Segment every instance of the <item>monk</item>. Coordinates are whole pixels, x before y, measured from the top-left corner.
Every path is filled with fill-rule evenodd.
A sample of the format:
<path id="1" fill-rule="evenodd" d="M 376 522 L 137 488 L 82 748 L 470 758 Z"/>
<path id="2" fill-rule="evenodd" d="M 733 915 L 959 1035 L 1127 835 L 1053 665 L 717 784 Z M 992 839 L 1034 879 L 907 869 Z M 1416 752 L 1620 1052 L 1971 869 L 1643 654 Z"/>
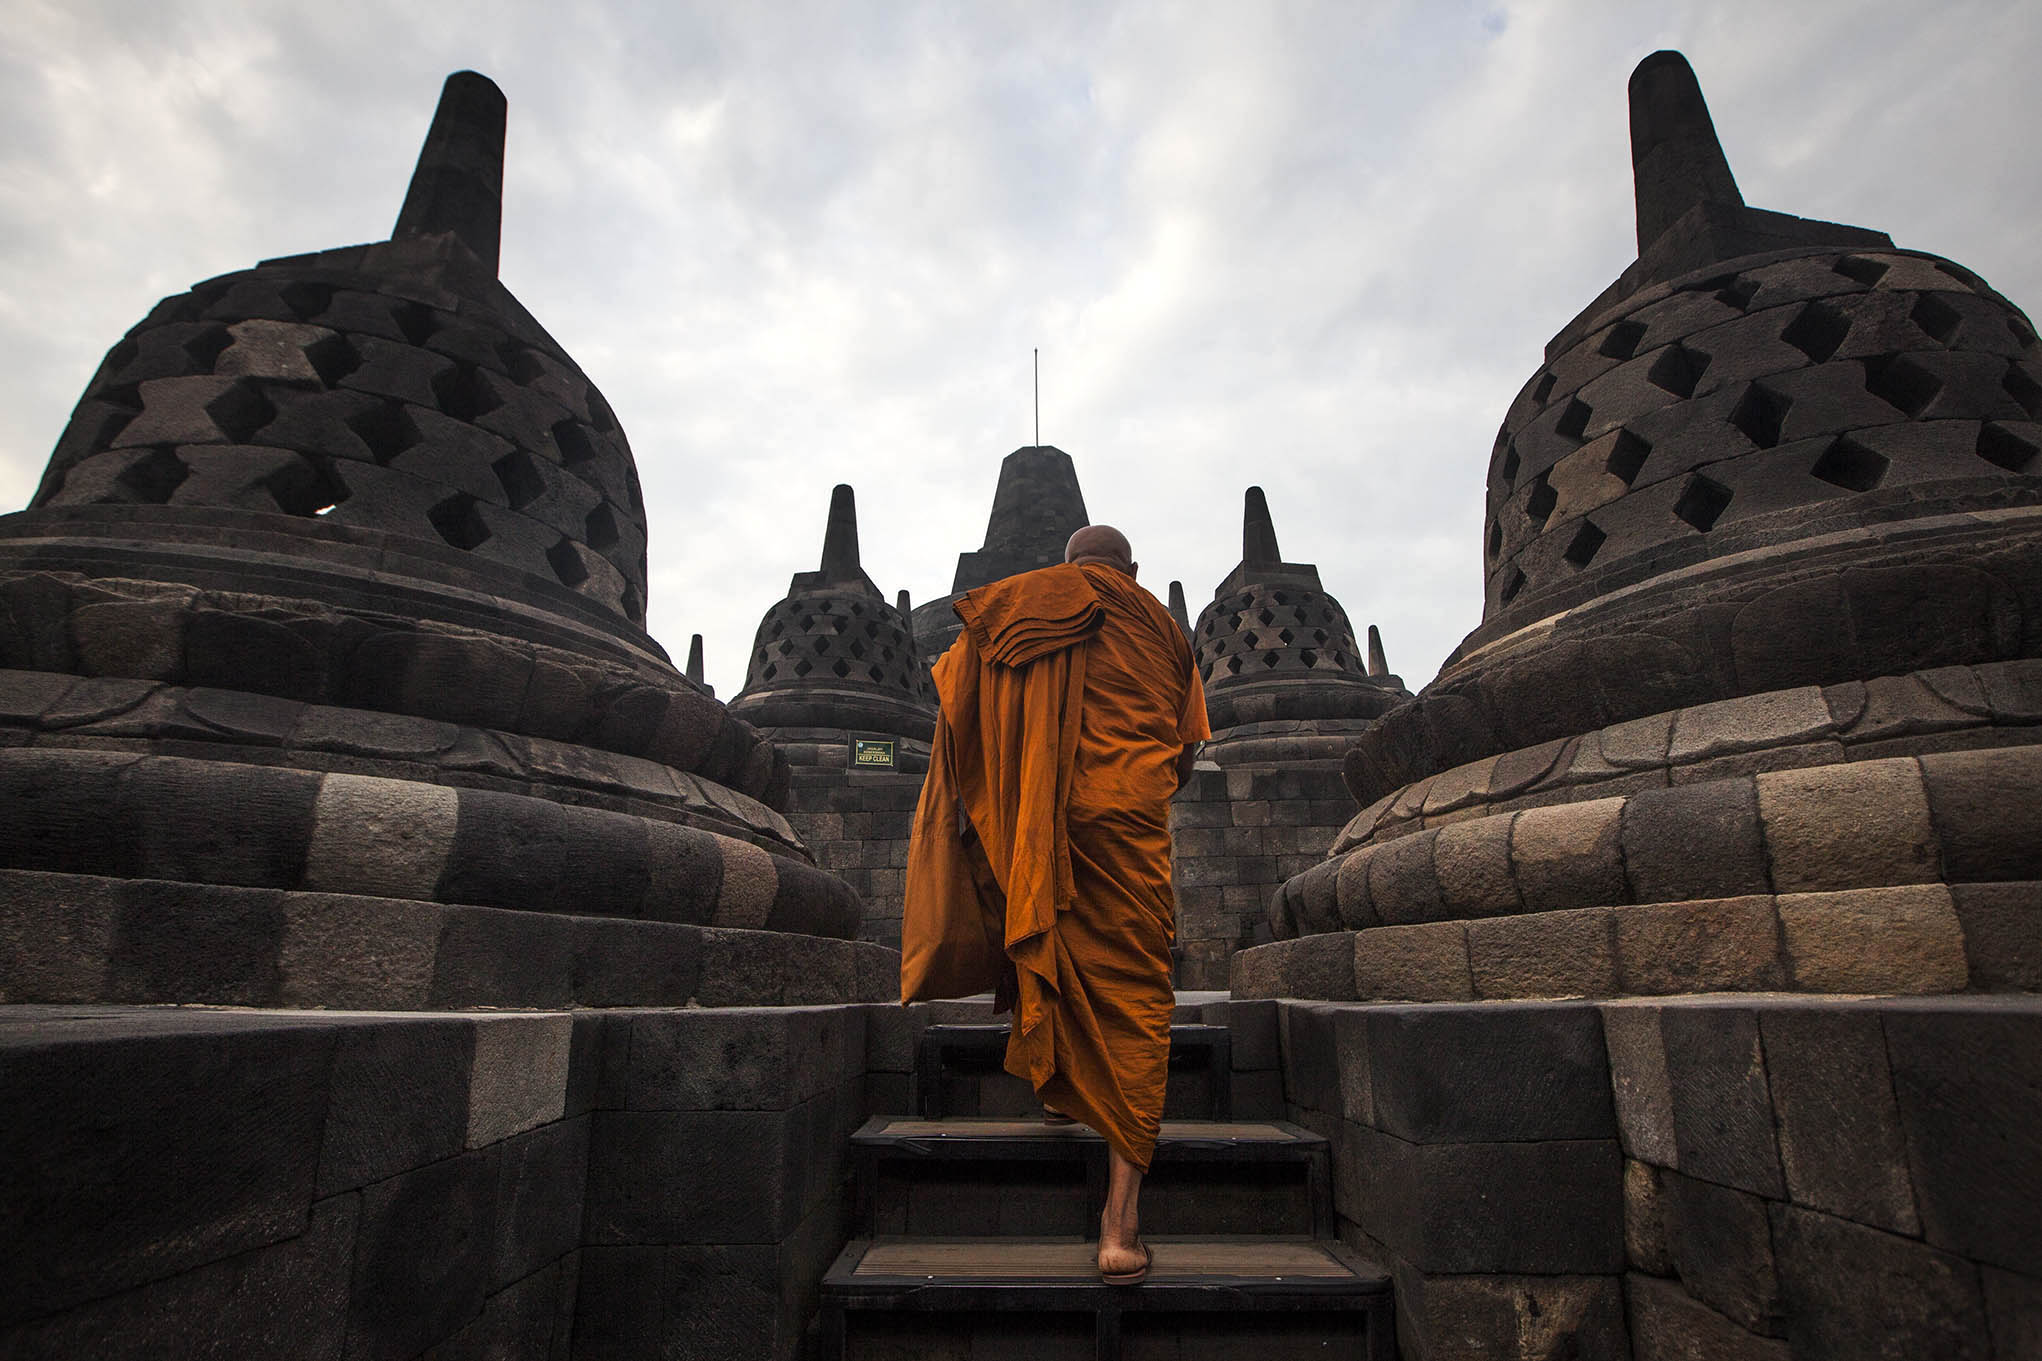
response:
<path id="1" fill-rule="evenodd" d="M 956 602 L 964 631 L 933 669 L 941 711 L 914 825 L 906 879 L 902 947 L 903 1002 L 995 992 L 997 1009 L 1014 1011 L 1004 1067 L 1031 1082 L 1052 1118 L 1065 1114 L 1097 1130 L 1109 1148 L 1110 1173 L 1096 1262 L 1105 1281 L 1129 1285 L 1146 1279 L 1151 1257 L 1138 1232 L 1138 1193 L 1159 1131 L 1167 1075 L 1175 906 L 1170 875 L 1169 799 L 1188 777 L 1196 745 L 1211 734 L 1189 643 L 1164 606 L 1135 580 L 1138 568 L 1125 535 L 1104 525 L 1081 528 L 1068 542 L 1065 562 L 974 589 Z"/>

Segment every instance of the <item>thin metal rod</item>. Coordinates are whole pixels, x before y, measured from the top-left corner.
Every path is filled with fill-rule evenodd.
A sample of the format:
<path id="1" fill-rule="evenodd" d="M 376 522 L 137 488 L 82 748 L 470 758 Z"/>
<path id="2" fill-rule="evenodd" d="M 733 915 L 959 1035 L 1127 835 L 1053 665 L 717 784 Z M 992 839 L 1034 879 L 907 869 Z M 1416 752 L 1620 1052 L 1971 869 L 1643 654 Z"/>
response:
<path id="1" fill-rule="evenodd" d="M 1040 447 L 1039 374 L 1039 347 L 1033 350 L 1034 360 L 1034 446 Z"/>

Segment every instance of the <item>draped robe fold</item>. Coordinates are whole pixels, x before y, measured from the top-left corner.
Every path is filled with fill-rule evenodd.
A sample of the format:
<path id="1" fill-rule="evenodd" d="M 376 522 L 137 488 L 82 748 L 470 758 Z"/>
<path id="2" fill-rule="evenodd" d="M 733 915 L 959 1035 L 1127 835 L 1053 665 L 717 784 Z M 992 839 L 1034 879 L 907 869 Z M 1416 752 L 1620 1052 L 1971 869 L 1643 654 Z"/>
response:
<path id="1" fill-rule="evenodd" d="M 909 851 L 902 937 L 903 1002 L 992 991 L 1015 1012 L 1004 1066 L 1032 1083 L 1046 1103 L 1086 1123 L 1136 1166 L 1146 1169 L 1161 1121 L 1174 996 L 1170 979 L 1175 910 L 1170 878 L 1168 808 L 1182 747 L 1211 735 L 1189 644 L 1164 607 L 1130 577 L 1102 563 L 1048 567 L 969 592 L 956 606 L 966 627 L 933 671 L 942 708 Z"/>

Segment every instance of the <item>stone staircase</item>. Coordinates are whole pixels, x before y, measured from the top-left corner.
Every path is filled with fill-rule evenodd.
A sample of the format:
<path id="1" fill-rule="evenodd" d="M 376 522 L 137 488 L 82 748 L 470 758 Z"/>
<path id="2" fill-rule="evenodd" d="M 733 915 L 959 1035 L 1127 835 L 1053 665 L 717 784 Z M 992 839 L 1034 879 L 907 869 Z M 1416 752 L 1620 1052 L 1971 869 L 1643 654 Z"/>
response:
<path id="1" fill-rule="evenodd" d="M 918 1052 L 918 1115 L 873 1117 L 851 1138 L 857 1187 L 853 1236 L 822 1282 L 821 1329 L 824 1361 L 992 1361 L 996 1358 L 1194 1361 L 1198 1358 L 1341 1358 L 1387 1361 L 1396 1354 L 1388 1274 L 1334 1239 L 1327 1141 L 1281 1119 L 1229 1119 L 1228 1034 L 1224 1025 L 1173 1025 L 1171 1083 L 1161 1135 L 1141 1196 L 1143 1235 L 1155 1254 L 1151 1277 L 1140 1287 L 1106 1287 L 1094 1266 L 1097 1221 L 1106 1183 L 1107 1146 L 1084 1126 L 1048 1126 L 1036 1110 L 1024 1113 L 1021 1083 L 987 1077 L 984 1065 L 1004 1042 L 1003 1026 L 931 1025 Z"/>

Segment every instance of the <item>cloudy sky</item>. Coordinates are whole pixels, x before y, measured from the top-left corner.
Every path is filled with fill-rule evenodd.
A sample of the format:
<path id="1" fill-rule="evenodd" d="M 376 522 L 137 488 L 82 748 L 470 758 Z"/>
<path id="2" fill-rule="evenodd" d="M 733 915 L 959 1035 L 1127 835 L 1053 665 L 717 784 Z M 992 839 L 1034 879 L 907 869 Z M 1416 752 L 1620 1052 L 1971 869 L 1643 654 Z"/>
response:
<path id="1" fill-rule="evenodd" d="M 1392 665 L 1416 689 L 1480 617 L 1481 483 L 1496 425 L 1549 338 L 1635 255 L 1624 90 L 1637 59 L 1671 45 L 1693 61 L 1748 202 L 1872 227 L 1967 263 L 2020 305 L 2042 305 L 2035 128 L 2042 126 L 2042 25 L 2031 2 L 1495 3 L 1058 3 L 460 3 L 0 0 L 0 512 L 24 505 L 75 398 L 105 350 L 160 297 L 267 257 L 388 236 L 444 74 L 468 66 L 495 78 L 511 104 L 502 277 L 605 391 L 635 447 L 651 515 L 651 630 L 678 658 L 699 630 L 719 694 L 737 691 L 756 620 L 817 557 L 831 484 L 856 486 L 867 572 L 919 600 L 948 591 L 957 553 L 979 545 L 1001 456 L 1030 441 L 1030 349 L 1042 348 L 1042 438 L 1075 456 L 1091 517 L 1128 530 L 1153 590 L 1181 577 L 1196 611 L 1239 557 L 1242 489 L 1265 486 L 1286 558 L 1313 562 L 1359 626 L 1381 625 Z"/>

